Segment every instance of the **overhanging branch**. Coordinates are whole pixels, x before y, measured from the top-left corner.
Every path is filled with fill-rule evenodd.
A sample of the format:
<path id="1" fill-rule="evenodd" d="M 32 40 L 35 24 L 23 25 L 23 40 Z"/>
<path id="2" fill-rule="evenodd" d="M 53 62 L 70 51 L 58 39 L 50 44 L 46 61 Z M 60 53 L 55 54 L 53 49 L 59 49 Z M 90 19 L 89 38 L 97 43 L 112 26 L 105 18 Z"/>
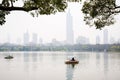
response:
<path id="1" fill-rule="evenodd" d="M 116 6 L 115 8 L 118 9 L 116 8 L 120 8 L 120 6 Z"/>
<path id="2" fill-rule="evenodd" d="M 22 7 L 10 7 L 0 6 L 0 10 L 7 11 L 16 11 L 14 10 L 21 11 L 26 11 L 29 12 L 27 11 L 37 10 L 39 8 L 35 7 L 26 8 Z"/>

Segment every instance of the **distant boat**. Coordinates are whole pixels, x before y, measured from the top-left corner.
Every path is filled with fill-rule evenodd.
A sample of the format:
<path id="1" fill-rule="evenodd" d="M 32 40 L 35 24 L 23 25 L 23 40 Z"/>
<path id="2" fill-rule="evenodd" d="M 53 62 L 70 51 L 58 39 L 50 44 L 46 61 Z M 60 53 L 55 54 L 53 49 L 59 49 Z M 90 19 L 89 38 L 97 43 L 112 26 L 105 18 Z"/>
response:
<path id="1" fill-rule="evenodd" d="M 13 59 L 15 57 L 8 55 L 10 56 L 3 57 L 6 59 Z"/>
<path id="2" fill-rule="evenodd" d="M 64 62 L 66 63 L 64 64 L 78 64 L 80 62 L 76 60 L 74 61 L 69 60 Z"/>

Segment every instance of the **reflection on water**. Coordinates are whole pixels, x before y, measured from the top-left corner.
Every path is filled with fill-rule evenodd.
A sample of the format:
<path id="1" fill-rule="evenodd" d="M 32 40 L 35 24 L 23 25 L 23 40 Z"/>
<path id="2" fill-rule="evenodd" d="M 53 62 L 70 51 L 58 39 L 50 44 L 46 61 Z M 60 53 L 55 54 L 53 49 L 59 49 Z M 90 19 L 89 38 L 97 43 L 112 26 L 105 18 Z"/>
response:
<path id="1" fill-rule="evenodd" d="M 72 80 L 73 76 L 74 69 L 74 65 L 70 64 L 68 66 L 67 64 L 66 73 L 66 77 L 67 79 L 65 80 Z"/>
<path id="2" fill-rule="evenodd" d="M 39 57 L 37 52 L 35 53 L 36 52 L 31 53 L 25 52 L 23 53 L 24 61 L 26 62 L 30 62 L 28 61 L 32 60 L 32 62 L 37 62 L 38 61 L 38 57 Z M 41 54 L 40 53 L 40 55 L 41 55 Z M 30 58 L 31 58 L 31 59 L 30 60 Z M 40 59 L 41 59 L 41 58 L 40 57 Z"/>
<path id="3" fill-rule="evenodd" d="M 33 52 L 31 56 L 32 56 L 32 60 L 33 62 L 37 62 L 38 60 L 38 53 Z"/>
<path id="4" fill-rule="evenodd" d="M 43 58 L 43 54 L 39 54 L 38 52 L 29 52 L 31 53 L 27 52 L 24 52 L 23 55 L 23 59 L 25 63 L 24 68 L 25 71 L 30 71 L 28 70 L 32 67 L 33 70 L 36 70 L 38 67 L 38 65 L 37 65 L 39 61 L 41 62 Z"/>
<path id="5" fill-rule="evenodd" d="M 29 62 L 29 58 L 30 54 L 26 52 L 23 53 L 24 62 Z"/>
<path id="6" fill-rule="evenodd" d="M 74 69 L 76 64 L 66 64 L 66 80 L 72 80 L 73 79 Z"/>
<path id="7" fill-rule="evenodd" d="M 108 70 L 108 53 L 106 52 L 104 52 L 104 73 L 107 74 Z"/>
<path id="8" fill-rule="evenodd" d="M 103 65 L 104 73 L 105 74 L 107 75 L 108 69 L 108 62 L 109 64 L 108 59 L 109 61 L 108 53 L 106 52 L 102 52 L 104 53 L 97 52 L 96 55 L 96 64 L 98 68 L 99 68 L 103 67 L 101 65 Z M 102 63 L 103 64 L 101 64 L 101 63 Z"/>
<path id="9" fill-rule="evenodd" d="M 14 57 L 14 59 L 10 60 L 3 59 L 5 58 L 3 57 L 9 53 L 6 52 L 1 52 L 0 55 L 0 80 L 120 80 L 120 75 L 119 77 L 120 71 L 120 53 L 99 52 L 11 52 L 11 53 Z M 64 62 L 65 60 L 70 58 L 74 55 L 75 59 L 79 60 L 79 64 L 74 65 L 68 64 L 70 65 L 66 65 Z"/>

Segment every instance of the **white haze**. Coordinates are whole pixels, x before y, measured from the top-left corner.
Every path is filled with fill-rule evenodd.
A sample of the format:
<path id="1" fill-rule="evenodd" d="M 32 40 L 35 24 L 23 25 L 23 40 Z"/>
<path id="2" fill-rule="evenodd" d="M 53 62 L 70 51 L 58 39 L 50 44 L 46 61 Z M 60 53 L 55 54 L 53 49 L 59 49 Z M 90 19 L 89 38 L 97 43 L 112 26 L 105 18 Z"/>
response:
<path id="1" fill-rule="evenodd" d="M 73 24 L 74 36 L 74 40 L 75 42 L 78 36 L 82 36 L 86 37 L 90 39 L 90 43 L 94 44 L 96 41 L 96 36 L 99 35 L 101 39 L 101 43 L 103 43 L 103 31 L 104 29 L 108 29 L 108 35 L 110 40 L 110 37 L 114 37 L 116 41 L 117 40 L 120 39 L 119 33 L 120 31 L 119 24 L 120 26 L 119 20 L 120 22 L 120 15 L 117 15 L 116 18 L 116 23 L 113 25 L 107 27 L 107 26 L 101 30 L 96 30 L 95 27 L 91 27 L 87 26 L 83 20 L 83 15 L 81 11 L 82 4 L 78 3 L 70 3 L 68 8 L 67 7 L 66 12 L 58 13 L 57 13 L 54 15 L 41 15 L 38 17 L 34 17 L 34 18 L 28 13 L 21 11 L 16 11 L 10 12 L 12 13 L 7 16 L 6 17 L 6 23 L 2 26 L 0 26 L 0 43 L 10 42 L 13 43 L 18 43 L 16 42 L 20 41 L 19 43 L 23 44 L 23 34 L 28 30 L 29 33 L 31 38 L 30 39 L 31 41 L 32 35 L 33 33 L 37 33 L 39 38 L 42 38 L 44 43 L 52 42 L 50 41 L 53 39 L 55 39 L 59 41 L 63 41 L 66 40 L 66 14 L 68 9 L 69 8 L 73 17 Z"/>

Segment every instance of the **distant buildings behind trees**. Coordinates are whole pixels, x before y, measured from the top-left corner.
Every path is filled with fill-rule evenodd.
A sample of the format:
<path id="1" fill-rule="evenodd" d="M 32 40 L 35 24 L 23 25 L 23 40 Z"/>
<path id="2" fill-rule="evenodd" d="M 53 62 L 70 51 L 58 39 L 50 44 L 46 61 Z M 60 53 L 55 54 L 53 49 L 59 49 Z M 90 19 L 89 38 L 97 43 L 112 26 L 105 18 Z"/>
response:
<path id="1" fill-rule="evenodd" d="M 50 44 L 42 45 L 21 45 L 9 44 L 5 43 L 7 44 L 1 44 L 0 47 L 0 51 L 116 51 L 120 52 L 120 44 L 90 44 L 92 45 L 88 44 L 82 44 L 68 45 L 55 45 L 51 43 Z"/>
<path id="2" fill-rule="evenodd" d="M 89 42 L 89 38 L 83 37 L 84 36 L 79 36 L 76 40 L 76 44 L 91 44 Z"/>

